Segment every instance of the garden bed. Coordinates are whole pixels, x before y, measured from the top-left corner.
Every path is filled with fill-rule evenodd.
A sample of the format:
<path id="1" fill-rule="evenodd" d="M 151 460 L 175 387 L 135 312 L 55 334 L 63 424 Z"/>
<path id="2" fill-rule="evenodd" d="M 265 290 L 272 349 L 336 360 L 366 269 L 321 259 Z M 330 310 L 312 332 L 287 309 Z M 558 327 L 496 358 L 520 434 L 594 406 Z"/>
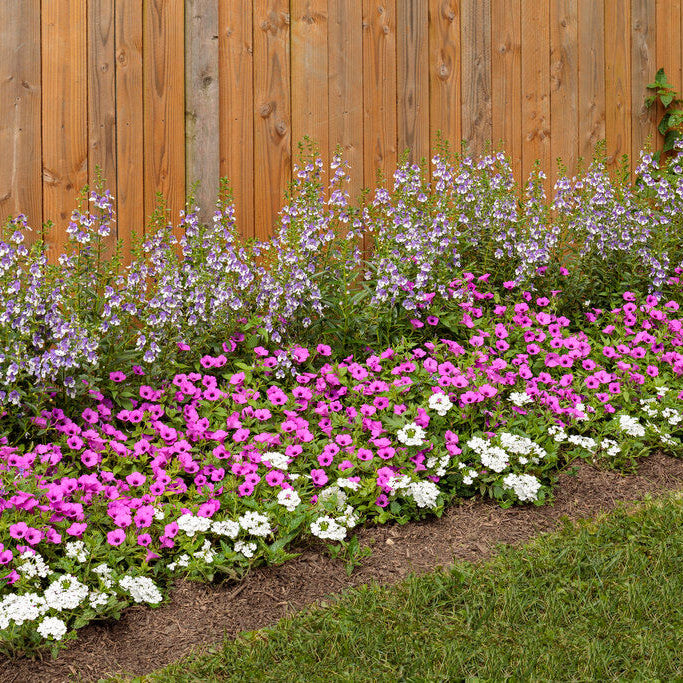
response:
<path id="1" fill-rule="evenodd" d="M 88 626 L 79 632 L 79 638 L 56 660 L 0 660 L 0 679 L 9 683 L 64 681 L 71 676 L 88 682 L 115 675 L 144 675 L 169 664 L 194 651 L 200 651 L 224 637 L 274 624 L 279 619 L 351 587 L 374 581 L 391 585 L 411 574 L 449 566 L 454 559 L 476 562 L 488 558 L 499 544 L 517 544 L 558 527 L 564 520 L 578 520 L 612 510 L 620 503 L 683 488 L 683 460 L 656 454 L 643 461 L 634 476 L 599 470 L 587 464 L 580 465 L 575 473 L 560 476 L 555 503 L 541 507 L 524 506 L 505 509 L 488 501 L 473 499 L 447 509 L 443 516 L 401 526 L 389 525 L 358 530 L 360 544 L 373 550 L 349 577 L 342 562 L 312 546 L 301 549 L 301 555 L 281 566 L 257 568 L 239 584 L 210 585 L 184 581 L 175 582 L 169 605 L 154 610 L 142 606 L 130 608 L 119 621 Z"/>

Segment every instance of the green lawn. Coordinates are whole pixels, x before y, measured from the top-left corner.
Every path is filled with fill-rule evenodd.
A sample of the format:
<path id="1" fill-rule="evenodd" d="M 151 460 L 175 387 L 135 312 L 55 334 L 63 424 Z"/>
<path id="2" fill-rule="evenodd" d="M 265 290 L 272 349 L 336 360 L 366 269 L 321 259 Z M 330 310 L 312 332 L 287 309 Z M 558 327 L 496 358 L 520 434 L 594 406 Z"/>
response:
<path id="1" fill-rule="evenodd" d="M 402 680 L 515 679 L 586 680 L 628 678 L 672 680 L 683 679 L 683 501 L 680 495 L 641 504 L 637 509 L 621 509 L 595 522 L 582 522 L 518 548 L 502 548 L 496 558 L 484 564 L 459 563 L 453 570 L 412 578 L 390 589 L 372 585 L 348 592 L 325 608 L 318 608 L 214 648 L 210 654 L 185 659 L 143 680 L 151 681 L 260 680 L 283 681 L 387 681 Z"/>

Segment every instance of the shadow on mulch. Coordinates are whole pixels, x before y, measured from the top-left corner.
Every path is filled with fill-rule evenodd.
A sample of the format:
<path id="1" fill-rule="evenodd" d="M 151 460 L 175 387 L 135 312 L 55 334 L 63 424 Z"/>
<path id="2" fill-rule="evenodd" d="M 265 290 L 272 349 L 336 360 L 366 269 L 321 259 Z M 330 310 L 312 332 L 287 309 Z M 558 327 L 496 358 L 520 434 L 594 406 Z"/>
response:
<path id="1" fill-rule="evenodd" d="M 179 581 L 172 592 L 170 605 L 155 609 L 139 606 L 130 607 L 119 621 L 94 624 L 80 630 L 77 640 L 55 660 L 33 661 L 26 659 L 12 661 L 0 658 L 0 682 L 92 680 L 115 675 L 144 675 L 228 636 L 274 624 L 277 620 L 349 587 L 374 581 L 387 584 L 399 581 L 411 573 L 421 573 L 450 565 L 454 559 L 474 561 L 488 558 L 499 543 L 516 544 L 555 528 L 563 517 L 575 520 L 613 509 L 619 502 L 633 501 L 683 487 L 683 461 L 657 454 L 642 462 L 637 474 L 628 476 L 598 470 L 583 464 L 576 475 L 563 474 L 556 488 L 554 504 L 541 507 L 526 506 L 502 509 L 492 502 L 473 499 L 445 511 L 444 516 L 402 526 L 388 525 L 358 530 L 360 545 L 372 547 L 372 553 L 349 578 L 342 562 L 308 548 L 297 558 L 281 566 L 256 569 L 240 584 L 215 586 Z"/>

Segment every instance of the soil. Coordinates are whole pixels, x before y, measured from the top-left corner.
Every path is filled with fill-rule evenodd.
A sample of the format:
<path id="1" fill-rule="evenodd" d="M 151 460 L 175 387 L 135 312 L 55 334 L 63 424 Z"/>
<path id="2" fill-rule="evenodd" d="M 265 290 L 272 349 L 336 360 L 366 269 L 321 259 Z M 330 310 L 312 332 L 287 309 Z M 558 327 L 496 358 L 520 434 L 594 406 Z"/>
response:
<path id="1" fill-rule="evenodd" d="M 600 471 L 584 463 L 575 475 L 561 474 L 553 504 L 540 507 L 524 506 L 502 509 L 492 502 L 473 499 L 445 510 L 444 516 L 402 526 L 388 525 L 358 530 L 360 545 L 372 548 L 372 554 L 348 577 L 343 561 L 331 559 L 323 550 L 313 547 L 304 548 L 300 556 L 281 566 L 255 569 L 239 584 L 205 585 L 178 580 L 170 595 L 170 604 L 156 609 L 139 606 L 129 607 L 120 620 L 94 624 L 80 630 L 76 641 L 55 660 L 0 659 L 0 682 L 80 680 L 91 681 L 114 675 L 144 675 L 223 639 L 224 634 L 232 638 L 241 632 L 265 627 L 345 589 L 374 581 L 384 584 L 394 583 L 413 573 L 421 573 L 451 565 L 454 560 L 480 561 L 490 556 L 499 544 L 517 544 L 557 527 L 563 519 L 578 520 L 614 509 L 619 503 L 641 500 L 645 495 L 683 489 L 683 461 L 657 454 L 642 462 L 637 474 L 626 476 L 614 472 Z"/>

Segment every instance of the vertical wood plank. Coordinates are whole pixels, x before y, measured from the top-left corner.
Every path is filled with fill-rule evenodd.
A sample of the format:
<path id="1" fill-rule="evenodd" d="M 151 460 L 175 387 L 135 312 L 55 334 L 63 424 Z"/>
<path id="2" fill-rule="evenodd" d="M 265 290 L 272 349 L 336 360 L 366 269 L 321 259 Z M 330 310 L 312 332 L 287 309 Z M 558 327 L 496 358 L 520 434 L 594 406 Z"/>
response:
<path id="1" fill-rule="evenodd" d="M 607 160 L 608 166 L 615 168 L 619 166 L 622 155 L 631 153 L 631 100 L 630 95 L 631 73 L 631 38 L 630 0 L 605 0 L 605 25 L 610 29 L 605 31 L 605 77 L 606 85 L 605 96 L 609 105 L 606 109 L 606 124 Z"/>
<path id="2" fill-rule="evenodd" d="M 461 21 L 459 0 L 429 0 L 429 41 L 430 63 L 429 85 L 430 101 L 430 157 L 436 153 L 437 133 L 441 133 L 444 140 L 449 142 L 456 151 L 460 150 L 462 138 L 461 48 Z"/>
<path id="3" fill-rule="evenodd" d="M 197 181 L 195 204 L 200 207 L 200 221 L 209 222 L 214 212 L 217 197 L 220 173 L 219 122 L 219 74 L 218 42 L 219 30 L 217 0 L 186 0 L 185 21 L 185 104 L 186 184 L 187 190 Z"/>
<path id="4" fill-rule="evenodd" d="M 494 86 L 492 90 L 492 135 L 494 146 L 502 142 L 504 152 L 508 154 L 515 179 L 520 183 L 522 179 L 522 117 L 521 78 L 521 13 L 520 0 L 502 0 L 492 3 L 491 11 L 492 41 L 492 82 Z"/>
<path id="5" fill-rule="evenodd" d="M 328 0 L 291 0 L 292 27 L 291 46 L 291 82 L 293 163 L 297 163 L 298 152 L 296 148 L 306 135 L 315 143 L 326 171 L 329 163 L 329 130 L 328 125 L 329 109 L 328 74 Z"/>
<path id="6" fill-rule="evenodd" d="M 633 169 L 638 164 L 639 152 L 647 148 L 654 149 L 657 133 L 654 107 L 647 108 L 644 103 L 645 99 L 650 93 L 646 86 L 653 80 L 657 70 L 655 34 L 656 8 L 655 0 L 631 0 L 632 30 L 631 61 L 632 66 L 631 95 L 632 131 L 631 160 Z"/>
<path id="7" fill-rule="evenodd" d="M 66 229 L 78 195 L 88 178 L 87 101 L 87 66 L 86 47 L 87 25 L 86 4 L 78 0 L 42 3 L 42 48 L 41 53 L 43 90 L 42 113 L 43 167 L 43 201 L 44 219 L 53 221 L 54 225 L 45 235 L 49 260 L 53 261 L 63 252 L 68 241 Z"/>
<path id="8" fill-rule="evenodd" d="M 571 177 L 576 171 L 578 152 L 578 144 L 575 132 L 578 128 L 578 50 L 577 46 L 578 32 L 577 0 L 552 0 L 550 7 L 550 61 L 551 97 L 550 101 L 552 122 L 551 147 L 550 184 L 553 188 L 558 177 L 557 158 L 561 159 Z"/>
<path id="9" fill-rule="evenodd" d="M 363 86 L 364 108 L 364 171 L 365 185 L 373 190 L 376 186 L 376 172 L 381 171 L 385 178 L 385 186 L 392 187 L 391 177 L 396 166 L 397 156 L 397 120 L 396 97 L 397 91 L 396 68 L 396 0 L 363 0 Z"/>
<path id="10" fill-rule="evenodd" d="M 482 154 L 492 137 L 491 30 L 491 0 L 462 0 L 461 5 L 462 103 L 462 136 L 467 144 L 469 154 Z"/>
<path id="11" fill-rule="evenodd" d="M 605 137 L 605 70 L 604 40 L 605 28 L 603 3 L 595 0 L 578 0 L 578 34 L 579 68 L 578 82 L 579 86 L 579 157 L 589 163 L 593 156 L 597 142 Z"/>
<path id="12" fill-rule="evenodd" d="M 546 0 L 525 0 L 521 5 L 522 44 L 521 61 L 522 85 L 522 174 L 524 184 L 538 159 L 541 164 L 541 169 L 548 175 L 551 167 L 550 146 L 550 81 L 549 58 L 550 43 L 549 26 L 549 6 Z M 545 183 L 546 193 L 549 193 L 549 177 Z"/>
<path id="13" fill-rule="evenodd" d="M 234 3 L 230 0 L 219 0 L 219 61 L 220 97 L 219 108 L 220 130 L 220 175 L 228 179 L 233 192 L 237 225 L 244 238 L 253 238 L 255 234 L 254 221 L 254 111 L 252 11 L 251 2 Z"/>
<path id="14" fill-rule="evenodd" d="M 363 24 L 362 3 L 345 0 L 329 0 L 328 60 L 329 78 L 329 150 L 330 158 L 335 153 L 337 145 L 341 146 L 344 159 L 349 165 L 350 182 L 347 187 L 351 200 L 356 202 L 364 185 L 363 147 Z"/>
<path id="15" fill-rule="evenodd" d="M 114 198 L 114 205 L 116 209 L 117 185 L 116 117 L 115 50 L 115 0 L 90 0 L 87 7 L 88 15 L 88 153 L 89 186 L 94 187 L 96 180 L 96 170 L 98 166 L 105 181 L 105 188 L 110 190 Z M 112 249 L 117 237 L 117 226 L 114 222 L 110 236 L 106 240 L 108 248 Z"/>
<path id="16" fill-rule="evenodd" d="M 402 153 L 407 147 L 411 163 L 419 163 L 423 158 L 429 161 L 429 59 L 428 0 L 415 0 L 411 2 L 397 2 L 397 71 L 398 105 L 397 118 L 398 152 Z"/>
<path id="17" fill-rule="evenodd" d="M 149 0 L 144 3 L 143 28 L 143 105 L 144 119 L 145 217 L 149 217 L 156 205 L 155 193 L 161 192 L 165 198 L 171 222 L 177 223 L 179 212 L 185 208 L 184 69 L 184 0 Z"/>
<path id="18" fill-rule="evenodd" d="M 291 177 L 291 114 L 289 2 L 285 0 L 254 0 L 254 162 L 255 234 L 258 239 L 265 239 L 271 234 L 283 201 L 283 196 Z"/>
<path id="19" fill-rule="evenodd" d="M 116 129 L 117 179 L 117 230 L 118 238 L 124 241 L 124 257 L 129 258 L 132 233 L 143 236 L 145 227 L 144 187 L 143 100 L 143 69 L 142 56 L 143 34 L 143 18 L 141 5 L 123 0 L 116 0 Z"/>
<path id="20" fill-rule="evenodd" d="M 681 31 L 681 22 L 683 18 L 681 10 L 681 0 L 656 0 L 656 55 L 657 69 L 664 68 L 669 83 L 679 92 L 683 91 L 682 59 L 681 50 L 683 46 Z M 661 120 L 665 110 L 658 102 L 655 114 L 657 122 Z M 657 135 L 656 149 L 662 150 L 664 141 L 663 136 Z"/>
<path id="21" fill-rule="evenodd" d="M 6 0 L 0 4 L 0 123 L 0 147 L 4 152 L 4 158 L 0 168 L 0 225 L 8 218 L 23 212 L 34 231 L 30 238 L 35 239 L 39 235 L 42 222 L 41 137 L 41 56 L 40 33 L 40 0 Z"/>

